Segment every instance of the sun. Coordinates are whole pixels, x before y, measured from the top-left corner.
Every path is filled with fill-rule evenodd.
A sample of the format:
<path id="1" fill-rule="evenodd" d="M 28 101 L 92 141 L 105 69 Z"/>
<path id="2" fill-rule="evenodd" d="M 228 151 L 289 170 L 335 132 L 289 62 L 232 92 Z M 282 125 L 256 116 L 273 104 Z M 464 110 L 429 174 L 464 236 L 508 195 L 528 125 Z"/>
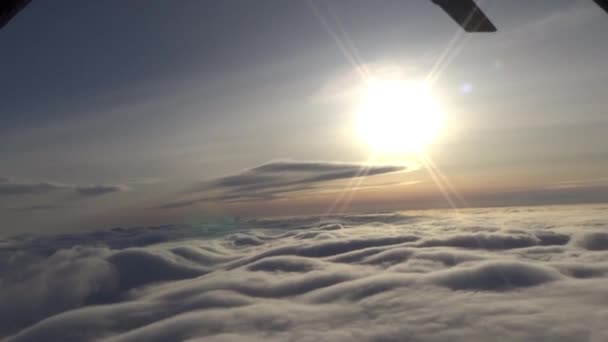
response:
<path id="1" fill-rule="evenodd" d="M 413 153 L 420 152 L 437 136 L 444 121 L 444 113 L 431 94 L 430 88 L 422 83 L 410 82 L 399 79 L 378 79 L 368 81 L 362 93 L 357 113 L 356 128 L 358 134 L 376 153 Z"/>

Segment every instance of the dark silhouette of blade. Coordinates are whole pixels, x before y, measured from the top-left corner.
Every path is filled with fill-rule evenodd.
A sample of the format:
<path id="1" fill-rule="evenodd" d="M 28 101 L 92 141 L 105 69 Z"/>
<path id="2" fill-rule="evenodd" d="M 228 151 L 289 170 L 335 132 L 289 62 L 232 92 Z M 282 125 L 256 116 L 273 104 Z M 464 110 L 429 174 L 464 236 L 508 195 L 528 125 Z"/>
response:
<path id="1" fill-rule="evenodd" d="M 595 3 L 599 6 L 605 11 L 608 13 L 608 0 L 594 0 Z"/>
<path id="2" fill-rule="evenodd" d="M 2 28 L 22 9 L 32 0 L 0 0 L 0 28 Z"/>
<path id="3" fill-rule="evenodd" d="M 473 0 L 433 0 L 431 1 L 440 7 L 455 21 L 467 32 L 494 32 L 497 30 L 493 23 L 489 19 L 482 11 Z"/>

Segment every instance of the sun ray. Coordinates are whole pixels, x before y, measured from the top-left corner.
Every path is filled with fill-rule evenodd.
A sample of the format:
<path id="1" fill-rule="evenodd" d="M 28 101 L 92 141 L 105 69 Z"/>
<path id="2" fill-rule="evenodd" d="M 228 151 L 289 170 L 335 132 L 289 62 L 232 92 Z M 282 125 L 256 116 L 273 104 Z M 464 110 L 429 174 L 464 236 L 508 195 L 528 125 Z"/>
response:
<path id="1" fill-rule="evenodd" d="M 365 81 L 369 79 L 370 75 L 369 71 L 361 59 L 354 45 L 338 20 L 336 15 L 332 12 L 335 24 L 338 28 L 339 32 L 335 31 L 318 7 L 315 5 L 313 0 L 309 0 L 308 4 L 314 14 L 328 34 L 329 34 L 336 44 L 338 48 L 353 67 L 361 79 Z"/>
<path id="2" fill-rule="evenodd" d="M 459 204 L 460 207 L 468 207 L 468 203 L 464 197 L 460 193 L 453 185 L 446 175 L 441 171 L 428 154 L 421 154 L 421 158 L 423 158 L 425 165 L 427 165 L 429 169 L 436 174 L 440 182 L 445 185 L 449 192 L 453 194 L 460 203 Z"/>
<path id="3" fill-rule="evenodd" d="M 373 155 L 368 158 L 368 159 L 352 178 L 350 178 L 346 186 L 339 194 L 334 200 L 328 209 L 324 214 L 323 217 L 326 217 L 337 213 L 333 211 L 340 203 L 345 201 L 346 196 L 348 196 L 349 192 L 353 192 L 356 191 L 357 186 L 361 184 L 362 179 L 366 176 L 370 166 L 372 165 Z M 341 209 L 338 213 L 344 212 L 345 209 L 343 205 Z"/>

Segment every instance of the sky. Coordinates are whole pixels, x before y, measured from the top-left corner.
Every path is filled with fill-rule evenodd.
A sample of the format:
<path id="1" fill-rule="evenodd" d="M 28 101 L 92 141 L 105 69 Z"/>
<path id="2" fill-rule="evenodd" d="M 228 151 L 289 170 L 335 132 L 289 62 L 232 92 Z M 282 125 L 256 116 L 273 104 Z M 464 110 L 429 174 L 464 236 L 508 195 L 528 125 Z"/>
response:
<path id="1" fill-rule="evenodd" d="M 479 4 L 499 29 L 497 33 L 464 35 L 443 11 L 429 1 L 305 1 L 183 1 L 178 4 L 166 1 L 32 2 L 0 32 L 0 161 L 0 210 L 4 222 L 1 234 L 91 229 L 104 227 L 189 222 L 209 218 L 283 215 L 448 207 L 576 203 L 608 201 L 608 119 L 605 98 L 608 16 L 587 0 L 485 1 Z M 425 151 L 451 200 L 446 199 L 424 165 L 411 156 L 375 156 L 353 130 L 362 81 L 357 71 L 362 68 L 374 74 L 392 73 L 409 80 L 421 80 L 433 74 L 432 94 L 446 114 L 445 124 Z M 369 177 L 358 177 L 364 168 Z"/>

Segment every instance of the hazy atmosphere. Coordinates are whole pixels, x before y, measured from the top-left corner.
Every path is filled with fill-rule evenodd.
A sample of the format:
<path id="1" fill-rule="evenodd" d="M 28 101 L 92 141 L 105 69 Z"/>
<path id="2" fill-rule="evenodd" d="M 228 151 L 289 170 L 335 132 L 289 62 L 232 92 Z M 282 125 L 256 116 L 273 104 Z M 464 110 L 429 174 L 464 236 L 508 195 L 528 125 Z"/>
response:
<path id="1" fill-rule="evenodd" d="M 590 0 L 476 1 L 488 32 L 473 32 L 452 13 L 449 6 L 475 6 L 472 1 L 337 0 L 75 1 L 8 1 L 25 7 L 15 13 L 1 7 L 0 56 L 0 337 L 10 341 L 179 341 L 183 340 L 372 341 L 485 341 L 491 336 L 502 336 L 504 341 L 608 341 L 606 301 L 608 266 L 608 67 L 608 2 Z"/>

